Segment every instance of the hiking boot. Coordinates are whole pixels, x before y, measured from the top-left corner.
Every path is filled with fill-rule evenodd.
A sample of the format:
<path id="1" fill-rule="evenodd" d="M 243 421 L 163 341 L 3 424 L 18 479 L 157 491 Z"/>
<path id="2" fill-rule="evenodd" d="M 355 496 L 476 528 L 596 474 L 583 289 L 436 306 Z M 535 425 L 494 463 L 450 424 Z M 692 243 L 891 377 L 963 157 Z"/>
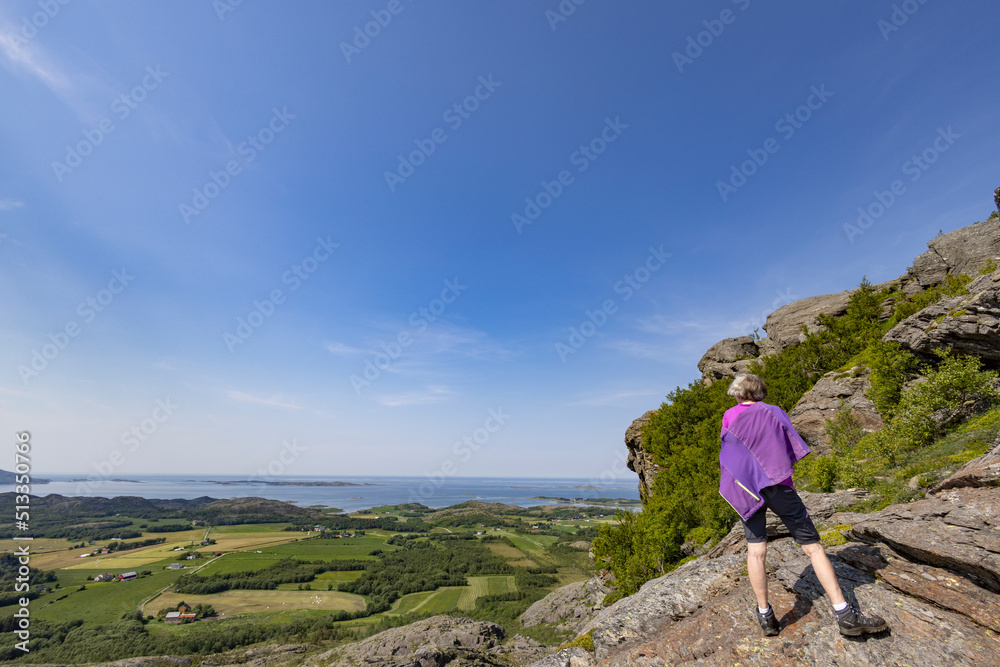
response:
<path id="1" fill-rule="evenodd" d="M 849 636 L 859 636 L 868 633 L 876 633 L 888 629 L 888 625 L 884 619 L 876 615 L 870 616 L 863 615 L 853 603 L 849 603 L 848 607 L 841 611 L 835 612 L 838 620 L 839 630 L 842 635 Z"/>
<path id="2" fill-rule="evenodd" d="M 766 636 L 775 636 L 779 634 L 780 627 L 772 609 L 769 605 L 767 612 L 762 614 L 755 605 L 754 610 L 757 620 L 763 631 Z"/>

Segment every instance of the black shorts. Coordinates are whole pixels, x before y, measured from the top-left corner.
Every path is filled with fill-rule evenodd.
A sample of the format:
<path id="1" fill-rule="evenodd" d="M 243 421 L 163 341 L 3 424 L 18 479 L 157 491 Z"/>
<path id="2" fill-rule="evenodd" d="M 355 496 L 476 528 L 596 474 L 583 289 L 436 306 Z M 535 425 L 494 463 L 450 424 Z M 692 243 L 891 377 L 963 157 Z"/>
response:
<path id="1" fill-rule="evenodd" d="M 762 543 L 767 541 L 766 524 L 766 510 L 769 509 L 781 519 L 797 544 L 806 545 L 820 542 L 820 537 L 800 497 L 794 489 L 782 484 L 762 488 L 760 493 L 765 505 L 748 520 L 742 520 L 746 538 L 749 543 Z"/>

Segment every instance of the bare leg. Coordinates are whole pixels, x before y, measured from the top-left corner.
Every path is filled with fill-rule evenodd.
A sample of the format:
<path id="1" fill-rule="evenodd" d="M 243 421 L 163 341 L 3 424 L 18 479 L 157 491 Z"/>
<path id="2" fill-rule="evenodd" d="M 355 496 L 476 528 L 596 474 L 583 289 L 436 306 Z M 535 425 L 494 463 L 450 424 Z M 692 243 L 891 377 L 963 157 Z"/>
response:
<path id="1" fill-rule="evenodd" d="M 767 578 L 765 565 L 767 546 L 766 542 L 748 543 L 747 565 L 748 573 L 751 585 L 757 600 L 758 607 L 764 609 L 768 608 L 767 583 Z"/>
<path id="2" fill-rule="evenodd" d="M 821 544 L 816 543 L 802 546 L 803 551 L 810 557 L 815 574 L 829 597 L 832 604 L 837 605 L 843 603 L 845 599 L 833 568 Z"/>

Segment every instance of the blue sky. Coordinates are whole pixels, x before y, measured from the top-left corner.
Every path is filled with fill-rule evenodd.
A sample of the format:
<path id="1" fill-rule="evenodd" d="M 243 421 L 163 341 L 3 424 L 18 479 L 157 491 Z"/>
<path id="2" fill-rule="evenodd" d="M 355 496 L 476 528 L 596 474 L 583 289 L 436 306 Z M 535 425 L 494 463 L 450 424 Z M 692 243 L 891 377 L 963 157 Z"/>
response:
<path id="1" fill-rule="evenodd" d="M 996 33 L 1000 7 L 992 3 L 719 0 L 683 3 L 537 2 L 175 2 L 12 0 L 0 7 L 0 299 L 0 417 L 8 433 L 31 431 L 35 471 L 126 477 L 131 473 L 368 475 L 624 477 L 624 429 L 672 389 L 698 378 L 696 363 L 711 343 L 752 331 L 771 310 L 791 300 L 897 277 L 933 236 L 988 217 L 1000 173 Z M 873 216 L 858 227 L 859 208 Z"/>

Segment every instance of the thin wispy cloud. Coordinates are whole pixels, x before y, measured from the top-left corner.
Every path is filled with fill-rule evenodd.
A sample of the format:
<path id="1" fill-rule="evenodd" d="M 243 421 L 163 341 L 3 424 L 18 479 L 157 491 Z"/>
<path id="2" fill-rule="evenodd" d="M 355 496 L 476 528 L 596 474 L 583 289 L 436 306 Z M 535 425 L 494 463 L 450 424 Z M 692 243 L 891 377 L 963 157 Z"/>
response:
<path id="1" fill-rule="evenodd" d="M 4 211 L 13 210 L 17 208 L 24 206 L 24 202 L 16 200 L 8 199 L 0 199 L 0 211 Z"/>
<path id="2" fill-rule="evenodd" d="M 394 407 L 418 405 L 430 403 L 436 403 L 445 400 L 450 396 L 451 392 L 447 387 L 441 386 L 428 386 L 421 390 L 384 395 L 376 397 L 376 402 L 385 407 Z"/>
<path id="3" fill-rule="evenodd" d="M 712 326 L 703 319 L 696 320 L 692 319 L 680 320 L 660 315 L 637 320 L 636 327 L 640 332 L 653 334 L 668 335 L 688 334 L 693 331 L 697 332 L 709 330 Z"/>
<path id="4" fill-rule="evenodd" d="M 613 341 L 606 342 L 604 346 L 622 353 L 641 358 L 664 362 L 675 360 L 677 357 L 676 349 L 669 345 L 664 343 L 649 343 L 636 341 L 629 339 Z"/>
<path id="5" fill-rule="evenodd" d="M 232 390 L 228 392 L 229 398 L 237 402 L 292 411 L 298 411 L 303 409 L 303 407 L 276 396 L 266 397 L 255 396 L 244 392 Z"/>
<path id="6" fill-rule="evenodd" d="M 326 342 L 325 347 L 330 353 L 340 356 L 353 356 L 362 353 L 363 350 L 338 342 Z"/>
<path id="7" fill-rule="evenodd" d="M 515 353 L 511 348 L 490 338 L 488 334 L 480 330 L 446 323 L 438 323 L 418 333 L 411 332 L 410 343 L 404 347 L 398 345 L 398 332 L 408 330 L 404 327 L 394 330 L 390 327 L 381 327 L 387 334 L 369 341 L 363 348 L 356 348 L 340 343 L 327 343 L 327 350 L 338 355 L 358 354 L 367 357 L 385 353 L 385 347 L 400 348 L 398 357 L 394 358 L 392 365 L 381 370 L 397 373 L 416 373 L 427 367 L 455 360 L 490 359 L 506 358 Z"/>
<path id="8" fill-rule="evenodd" d="M 0 54 L 7 69 L 24 72 L 36 78 L 60 97 L 67 95 L 71 92 L 72 86 L 67 76 L 52 62 L 50 57 L 36 44 L 27 42 L 16 35 L 15 30 L 6 25 L 0 35 Z"/>
<path id="9" fill-rule="evenodd" d="M 661 397 L 664 393 L 658 389 L 646 389 L 648 390 L 612 392 L 612 393 L 593 395 L 565 404 L 570 407 L 581 406 L 596 407 L 628 405 L 635 401 L 632 399 L 643 398 Z"/>

